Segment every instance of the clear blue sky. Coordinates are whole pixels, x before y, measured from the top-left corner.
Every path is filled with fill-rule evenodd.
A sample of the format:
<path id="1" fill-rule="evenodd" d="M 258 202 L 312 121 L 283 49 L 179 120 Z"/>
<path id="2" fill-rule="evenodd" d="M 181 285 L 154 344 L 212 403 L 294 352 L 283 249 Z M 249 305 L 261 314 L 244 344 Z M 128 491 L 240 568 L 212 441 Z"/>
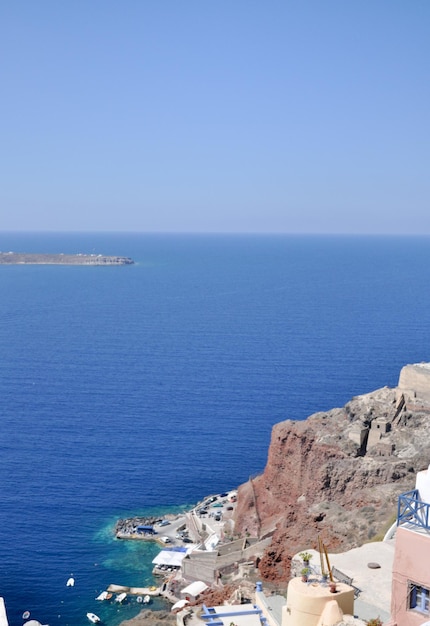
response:
<path id="1" fill-rule="evenodd" d="M 16 0 L 0 6 L 0 230 L 16 230 L 340 233 L 430 233 L 430 40 L 430 1 L 424 0 L 91 0 Z"/>

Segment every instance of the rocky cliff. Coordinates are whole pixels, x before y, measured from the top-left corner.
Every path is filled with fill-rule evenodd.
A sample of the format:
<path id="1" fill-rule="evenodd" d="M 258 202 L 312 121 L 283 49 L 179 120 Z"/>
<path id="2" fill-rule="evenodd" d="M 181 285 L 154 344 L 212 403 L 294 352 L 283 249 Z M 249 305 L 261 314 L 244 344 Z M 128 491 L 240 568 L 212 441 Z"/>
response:
<path id="1" fill-rule="evenodd" d="M 263 474 L 240 486 L 235 517 L 235 532 L 261 537 L 271 535 L 274 539 L 259 563 L 260 573 L 267 580 L 284 580 L 288 579 L 291 556 L 302 549 L 316 546 L 319 534 L 330 551 L 344 551 L 368 541 L 387 529 L 395 519 L 398 494 L 414 488 L 416 471 L 426 468 L 430 461 L 430 364 L 408 365 L 401 372 L 398 386 L 393 389 L 387 387 L 354 398 L 342 408 L 312 415 L 305 421 L 288 420 L 277 424 L 273 428 L 267 463 Z"/>

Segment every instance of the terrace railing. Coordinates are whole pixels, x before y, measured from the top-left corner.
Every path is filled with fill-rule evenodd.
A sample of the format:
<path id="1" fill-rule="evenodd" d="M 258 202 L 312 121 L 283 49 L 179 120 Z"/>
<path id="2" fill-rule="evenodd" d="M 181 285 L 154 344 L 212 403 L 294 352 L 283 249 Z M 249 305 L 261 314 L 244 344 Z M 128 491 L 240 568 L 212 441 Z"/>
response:
<path id="1" fill-rule="evenodd" d="M 398 502 L 397 526 L 406 525 L 411 525 L 430 531 L 430 504 L 427 503 L 420 500 L 419 491 L 416 489 L 405 493 L 400 496 Z"/>

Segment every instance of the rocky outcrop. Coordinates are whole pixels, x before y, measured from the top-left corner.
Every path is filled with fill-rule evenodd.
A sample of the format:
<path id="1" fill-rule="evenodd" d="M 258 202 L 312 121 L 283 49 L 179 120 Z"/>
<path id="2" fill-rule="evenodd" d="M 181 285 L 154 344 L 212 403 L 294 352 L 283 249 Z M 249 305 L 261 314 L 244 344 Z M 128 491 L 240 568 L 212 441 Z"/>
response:
<path id="1" fill-rule="evenodd" d="M 239 488 L 235 520 L 235 529 L 237 533 L 261 537 L 272 535 L 272 542 L 260 562 L 259 568 L 263 578 L 270 580 L 287 580 L 291 556 L 305 547 L 316 547 L 319 534 L 330 551 L 342 551 L 361 545 L 386 529 L 394 521 L 398 495 L 413 488 L 417 471 L 427 467 L 430 460 L 430 368 L 428 363 L 404 367 L 400 377 L 401 385 L 393 390 L 386 387 L 365 395 L 355 397 L 344 407 L 313 415 L 304 421 L 289 420 L 276 424 L 273 429 L 266 467 L 262 475 L 252 479 Z"/>
<path id="2" fill-rule="evenodd" d="M 146 609 L 142 611 L 135 618 L 121 622 L 121 626 L 163 626 L 174 625 L 177 623 L 176 616 L 167 611 L 154 611 Z"/>

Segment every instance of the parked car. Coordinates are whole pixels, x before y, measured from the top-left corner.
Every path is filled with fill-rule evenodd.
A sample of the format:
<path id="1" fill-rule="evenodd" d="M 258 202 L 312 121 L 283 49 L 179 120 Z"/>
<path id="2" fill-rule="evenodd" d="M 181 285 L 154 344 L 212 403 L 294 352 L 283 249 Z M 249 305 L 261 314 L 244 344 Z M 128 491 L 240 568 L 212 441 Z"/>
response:
<path id="1" fill-rule="evenodd" d="M 171 522 L 165 519 L 160 522 L 159 521 L 159 526 L 162 527 L 166 526 L 171 524 Z"/>

